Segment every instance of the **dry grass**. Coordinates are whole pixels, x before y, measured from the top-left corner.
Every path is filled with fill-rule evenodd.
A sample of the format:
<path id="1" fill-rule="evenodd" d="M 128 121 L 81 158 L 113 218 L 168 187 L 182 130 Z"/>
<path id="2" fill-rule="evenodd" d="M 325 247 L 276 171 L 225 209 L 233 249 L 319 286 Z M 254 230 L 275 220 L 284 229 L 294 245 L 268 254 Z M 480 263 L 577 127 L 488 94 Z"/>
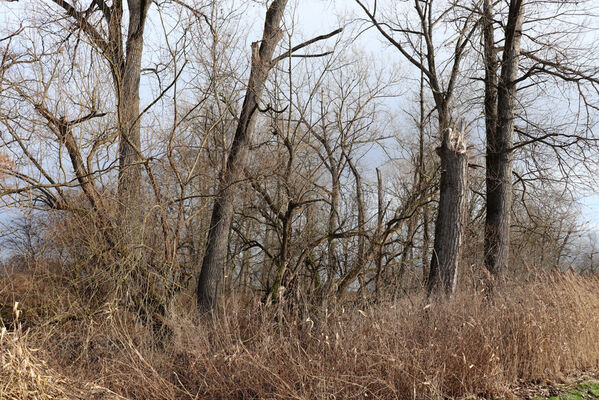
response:
<path id="1" fill-rule="evenodd" d="M 41 350 L 30 347 L 28 336 L 23 333 L 18 321 L 18 315 L 17 304 L 15 304 L 15 320 L 13 324 L 16 328 L 9 332 L 4 326 L 0 330 L 0 399 L 11 400 L 79 400 L 94 399 L 101 400 L 124 399 L 122 397 L 105 388 L 89 383 L 66 377 L 51 369 L 40 357 Z"/>
<path id="2" fill-rule="evenodd" d="M 117 308 L 79 320 L 32 326 L 28 340 L 43 349 L 39 354 L 26 350 L 22 353 L 37 366 L 33 375 L 15 355 L 18 348 L 29 349 L 21 343 L 22 337 L 6 333 L 2 343 L 2 357 L 13 357 L 9 369 L 3 371 L 2 382 L 11 382 L 9 390 L 36 390 L 38 382 L 44 382 L 44 376 L 53 376 L 39 359 L 52 360 L 52 367 L 79 382 L 91 382 L 131 399 L 251 399 L 255 398 L 306 399 L 436 399 L 510 396 L 512 386 L 522 383 L 556 382 L 583 371 L 595 371 L 599 366 L 599 279 L 566 273 L 556 273 L 524 283 L 508 285 L 497 291 L 491 301 L 478 292 L 464 292 L 452 301 L 440 301 L 430 305 L 422 295 L 414 295 L 398 302 L 381 304 L 362 309 L 356 307 L 321 310 L 301 319 L 281 320 L 275 307 L 265 309 L 256 301 L 231 300 L 217 321 L 199 317 L 182 306 L 174 307 L 168 320 L 174 334 L 162 343 L 156 343 L 149 331 Z"/>

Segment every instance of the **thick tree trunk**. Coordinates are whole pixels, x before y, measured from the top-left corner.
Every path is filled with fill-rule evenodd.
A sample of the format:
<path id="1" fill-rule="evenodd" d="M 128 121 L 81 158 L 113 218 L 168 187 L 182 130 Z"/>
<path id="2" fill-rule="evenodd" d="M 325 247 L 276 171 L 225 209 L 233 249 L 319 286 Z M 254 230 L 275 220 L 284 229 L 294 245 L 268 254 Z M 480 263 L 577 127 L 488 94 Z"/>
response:
<path id="1" fill-rule="evenodd" d="M 128 34 L 126 44 L 126 52 L 123 56 L 117 49 L 114 53 L 121 57 L 120 67 L 114 75 L 118 101 L 118 118 L 120 138 L 119 147 L 119 172 L 118 191 L 122 234 L 129 245 L 139 245 L 141 240 L 141 177 L 142 163 L 139 113 L 140 101 L 139 91 L 140 87 L 141 61 L 143 53 L 143 35 L 146 18 L 150 2 L 146 0 L 128 0 L 129 14 Z M 114 43 L 117 48 L 122 45 Z"/>
<path id="2" fill-rule="evenodd" d="M 220 175 L 219 187 L 215 199 L 205 252 L 202 264 L 202 269 L 198 280 L 197 295 L 198 308 L 202 311 L 211 311 L 216 308 L 218 297 L 218 287 L 221 280 L 226 261 L 229 233 L 232 221 L 234 200 L 237 193 L 236 183 L 241 177 L 247 162 L 249 149 L 255 126 L 256 113 L 268 74 L 272 66 L 273 53 L 283 34 L 280 25 L 287 2 L 287 0 L 274 0 L 269 7 L 266 16 L 262 42 L 252 43 L 252 60 L 250 76 L 240 116 L 231 149 L 224 168 Z"/>
<path id="3" fill-rule="evenodd" d="M 430 295 L 433 291 L 441 291 L 447 295 L 453 295 L 456 290 L 458 270 L 461 254 L 463 235 L 465 227 L 468 184 L 468 160 L 464 138 L 464 132 L 453 128 L 446 128 L 443 133 L 442 145 L 436 149 L 441 159 L 441 175 L 440 200 L 435 228 L 434 250 L 431 259 L 427 289 Z"/>
<path id="4" fill-rule="evenodd" d="M 420 72 L 420 93 L 419 104 L 420 111 L 419 130 L 419 143 L 418 166 L 418 190 L 421 191 L 425 190 L 424 184 L 426 175 L 425 160 L 425 123 L 426 123 L 424 86 L 425 82 L 425 76 L 423 71 Z M 429 242 L 430 244 L 429 233 L 429 217 L 428 206 L 424 205 L 421 212 L 422 224 L 423 229 L 422 236 L 422 249 L 421 253 L 422 269 L 422 282 L 426 282 L 428 275 L 428 269 L 427 269 Z"/>
<path id="5" fill-rule="evenodd" d="M 117 102 L 119 145 L 119 173 L 118 192 L 121 212 L 119 224 L 125 234 L 125 243 L 132 243 L 128 234 L 136 235 L 139 231 L 139 216 L 130 210 L 138 210 L 140 205 L 142 156 L 140 147 L 139 100 L 141 65 L 143 50 L 143 34 L 148 10 L 151 3 L 150 0 L 127 0 L 129 19 L 125 48 L 123 41 L 123 16 L 124 8 L 121 0 L 108 5 L 101 2 L 97 4 L 107 25 L 106 32 L 98 29 L 87 20 L 89 10 L 80 12 L 77 2 L 72 4 L 64 0 L 53 0 L 55 4 L 63 8 L 66 14 L 73 19 L 72 26 L 85 32 L 89 40 L 106 59 L 112 75 Z"/>
<path id="6" fill-rule="evenodd" d="M 512 150 L 513 144 L 516 85 L 519 63 L 523 16 L 523 0 L 511 0 L 509 10 L 504 49 L 501 67 L 501 76 L 497 85 L 497 68 L 492 21 L 493 15 L 491 0 L 485 0 L 485 19 L 484 20 L 486 77 L 485 105 L 487 140 L 487 172 L 486 176 L 487 194 L 487 209 L 485 229 L 485 267 L 495 276 L 500 275 L 507 266 L 509 254 L 510 216 L 512 201 L 512 177 L 513 157 Z"/>

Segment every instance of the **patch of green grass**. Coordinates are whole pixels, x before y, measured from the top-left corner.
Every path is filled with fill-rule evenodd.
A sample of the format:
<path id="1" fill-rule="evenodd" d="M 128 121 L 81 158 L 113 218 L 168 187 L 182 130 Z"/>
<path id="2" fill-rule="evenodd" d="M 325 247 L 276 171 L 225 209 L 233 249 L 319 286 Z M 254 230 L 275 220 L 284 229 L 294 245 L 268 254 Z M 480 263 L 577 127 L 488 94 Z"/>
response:
<path id="1" fill-rule="evenodd" d="M 547 398 L 535 398 L 535 400 L 599 400 L 599 381 L 591 381 L 581 384 L 580 384 L 565 393 L 560 395 Z"/>

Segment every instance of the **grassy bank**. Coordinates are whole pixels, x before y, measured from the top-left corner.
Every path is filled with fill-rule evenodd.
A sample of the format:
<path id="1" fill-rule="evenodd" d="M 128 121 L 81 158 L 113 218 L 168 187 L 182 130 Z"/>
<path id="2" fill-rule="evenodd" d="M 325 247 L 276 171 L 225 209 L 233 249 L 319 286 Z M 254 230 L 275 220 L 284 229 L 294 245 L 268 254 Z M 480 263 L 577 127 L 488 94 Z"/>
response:
<path id="1" fill-rule="evenodd" d="M 534 400 L 594 400 L 599 399 L 599 382 L 592 380 L 579 384 L 567 389 L 553 388 L 549 391 L 554 392 L 550 395 L 538 396 L 533 397 Z"/>

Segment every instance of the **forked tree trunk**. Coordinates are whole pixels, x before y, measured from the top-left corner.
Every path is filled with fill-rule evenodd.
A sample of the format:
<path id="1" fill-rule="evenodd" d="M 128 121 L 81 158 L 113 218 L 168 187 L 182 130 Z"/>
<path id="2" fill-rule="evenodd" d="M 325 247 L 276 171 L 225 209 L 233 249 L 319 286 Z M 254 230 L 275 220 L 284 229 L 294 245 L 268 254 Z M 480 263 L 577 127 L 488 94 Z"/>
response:
<path id="1" fill-rule="evenodd" d="M 72 27 L 83 31 L 89 40 L 106 59 L 111 72 L 117 103 L 119 146 L 119 171 L 118 194 L 120 205 L 119 225 L 126 245 L 138 243 L 141 217 L 139 213 L 141 201 L 141 174 L 142 162 L 139 117 L 139 97 L 141 66 L 144 40 L 143 36 L 150 0 L 127 0 L 129 20 L 126 30 L 127 34 L 126 43 L 123 43 L 124 31 L 123 23 L 124 7 L 122 1 L 114 1 L 110 5 L 103 2 L 95 3 L 106 23 L 106 31 L 100 30 L 88 21 L 88 12 L 94 8 L 93 6 L 86 11 L 81 11 L 77 2 L 70 3 L 66 0 L 51 0 L 57 5 L 72 19 Z"/>
<path id="2" fill-rule="evenodd" d="M 431 257 L 429 277 L 427 287 L 429 295 L 436 291 L 452 296 L 456 290 L 458 271 L 458 266 L 461 256 L 462 243 L 465 227 L 468 184 L 468 160 L 463 129 L 447 128 L 443 133 L 442 145 L 436 150 L 441 159 L 441 170 L 440 199 L 435 229 L 434 249 Z"/>
<path id="3" fill-rule="evenodd" d="M 485 60 L 486 68 L 485 89 L 485 103 L 487 146 L 487 168 L 486 175 L 487 197 L 487 208 L 485 230 L 485 266 L 493 276 L 501 275 L 508 263 L 509 252 L 510 218 L 512 198 L 513 141 L 516 92 L 516 83 L 519 64 L 523 17 L 523 0 L 511 0 L 506 28 L 504 49 L 501 66 L 501 76 L 497 83 L 497 65 L 493 31 L 493 12 L 491 0 L 485 0 L 484 18 Z"/>
<path id="4" fill-rule="evenodd" d="M 226 263 L 228 240 L 233 214 L 233 205 L 237 191 L 236 183 L 241 177 L 246 166 L 250 146 L 254 131 L 258 106 L 272 63 L 274 51 L 279 42 L 282 38 L 283 32 L 280 27 L 287 0 L 276 0 L 271 3 L 266 14 L 262 41 L 252 43 L 252 55 L 250 76 L 240 116 L 231 149 L 224 168 L 221 172 L 218 190 L 216 194 L 202 267 L 198 281 L 197 292 L 197 298 L 198 308 L 202 311 L 213 311 L 217 305 L 219 284 L 221 280 Z"/>

